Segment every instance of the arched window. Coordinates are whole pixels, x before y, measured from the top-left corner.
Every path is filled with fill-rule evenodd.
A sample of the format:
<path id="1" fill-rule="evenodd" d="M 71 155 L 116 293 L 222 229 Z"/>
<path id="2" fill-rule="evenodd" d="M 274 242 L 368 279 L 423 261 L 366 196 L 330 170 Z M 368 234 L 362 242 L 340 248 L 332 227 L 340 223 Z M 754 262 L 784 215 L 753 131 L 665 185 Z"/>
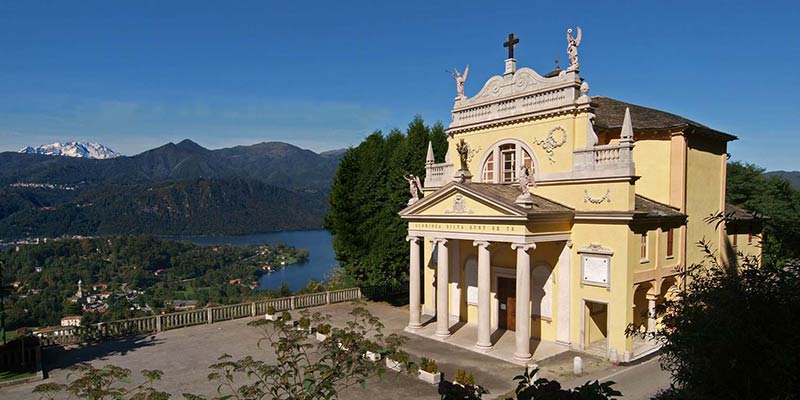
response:
<path id="1" fill-rule="evenodd" d="M 535 164 L 530 149 L 519 141 L 515 140 L 506 140 L 497 143 L 490 148 L 485 155 L 481 170 L 481 182 L 486 183 L 511 183 L 516 182 L 518 172 L 521 165 L 528 167 L 532 174 L 535 172 Z"/>
<path id="2" fill-rule="evenodd" d="M 532 280 L 532 315 L 547 319 L 552 319 L 553 299 L 553 285 L 552 268 L 546 265 L 539 265 L 533 269 L 531 274 Z"/>

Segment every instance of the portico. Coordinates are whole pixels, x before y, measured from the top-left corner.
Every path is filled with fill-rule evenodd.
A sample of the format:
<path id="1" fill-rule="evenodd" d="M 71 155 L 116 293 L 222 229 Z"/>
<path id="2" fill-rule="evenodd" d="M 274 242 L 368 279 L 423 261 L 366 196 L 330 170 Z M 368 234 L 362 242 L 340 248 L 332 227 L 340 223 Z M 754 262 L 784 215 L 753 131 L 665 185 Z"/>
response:
<path id="1" fill-rule="evenodd" d="M 408 241 L 410 258 L 409 331 L 418 331 L 423 327 L 421 315 L 425 312 L 435 317 L 435 337 L 449 341 L 455 330 L 467 324 L 465 331 L 473 332 L 470 346 L 477 351 L 492 352 L 497 338 L 514 334 L 513 358 L 520 363 L 531 359 L 531 341 L 541 339 L 542 322 L 552 325 L 554 291 L 553 274 L 570 274 L 569 262 L 559 266 L 560 253 L 569 239 L 568 223 L 572 216 L 572 209 L 533 195 L 531 209 L 514 203 L 518 191 L 510 187 L 494 188 L 479 184 L 462 185 L 454 182 L 450 186 L 410 207 L 401 214 L 410 221 Z M 437 218 L 431 214 L 449 203 L 450 218 Z M 532 269 L 538 265 L 548 273 L 532 278 Z M 568 321 L 568 300 L 559 310 Z M 431 276 L 434 282 L 423 282 L 423 275 Z"/>

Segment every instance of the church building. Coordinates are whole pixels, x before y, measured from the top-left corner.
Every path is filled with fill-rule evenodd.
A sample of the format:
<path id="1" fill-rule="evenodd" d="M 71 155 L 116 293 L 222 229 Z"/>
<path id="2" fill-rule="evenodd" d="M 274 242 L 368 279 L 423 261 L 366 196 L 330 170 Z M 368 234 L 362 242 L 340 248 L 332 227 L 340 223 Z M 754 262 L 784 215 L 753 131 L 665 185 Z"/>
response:
<path id="1" fill-rule="evenodd" d="M 567 32 L 569 66 L 542 75 L 527 67 L 518 68 L 513 52 L 518 39 L 511 35 L 506 43 L 509 54 L 501 74 L 490 78 L 473 97 L 463 93 L 467 74 L 455 73 L 457 92 L 448 129 L 448 151 L 444 163 L 436 163 L 429 145 L 422 196 L 415 195 L 400 215 L 408 224 L 410 295 L 409 330 L 498 356 L 500 340 L 513 349 L 508 358 L 519 363 L 535 362 L 546 348 L 585 351 L 625 363 L 654 351 L 654 346 L 626 335 L 627 327 L 653 331 L 659 323 L 651 316 L 655 306 L 680 285 L 677 273 L 682 267 L 704 261 L 696 245 L 703 238 L 714 247 L 731 246 L 725 227 L 706 222 L 708 216 L 725 211 L 727 144 L 736 137 L 674 114 L 591 94 L 588 82 L 581 77 L 578 59 L 581 31 L 577 35 Z M 758 237 L 757 223 L 740 223 L 739 236 L 750 240 L 745 251 L 761 254 L 751 238 Z M 739 209 L 742 220 L 749 216 Z"/>

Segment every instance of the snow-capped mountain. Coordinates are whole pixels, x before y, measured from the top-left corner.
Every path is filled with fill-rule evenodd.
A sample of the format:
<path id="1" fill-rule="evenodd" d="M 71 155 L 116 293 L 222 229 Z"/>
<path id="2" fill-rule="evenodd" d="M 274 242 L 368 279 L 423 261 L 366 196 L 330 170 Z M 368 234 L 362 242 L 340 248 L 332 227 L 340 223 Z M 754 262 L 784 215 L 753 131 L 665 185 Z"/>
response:
<path id="1" fill-rule="evenodd" d="M 57 142 L 55 143 L 43 145 L 36 148 L 29 146 L 19 150 L 19 153 L 26 153 L 84 158 L 101 159 L 108 159 L 117 157 L 122 155 L 101 144 L 89 142 L 73 142 L 61 143 Z"/>

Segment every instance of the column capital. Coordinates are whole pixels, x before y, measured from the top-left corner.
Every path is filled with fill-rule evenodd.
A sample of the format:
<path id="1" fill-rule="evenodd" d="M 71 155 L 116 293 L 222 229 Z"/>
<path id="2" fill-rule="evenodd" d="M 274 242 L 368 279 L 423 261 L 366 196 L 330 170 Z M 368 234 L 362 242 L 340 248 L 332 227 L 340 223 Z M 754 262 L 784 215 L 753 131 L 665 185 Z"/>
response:
<path id="1" fill-rule="evenodd" d="M 525 252 L 530 251 L 528 250 L 533 250 L 537 247 L 535 243 L 512 243 L 511 245 L 511 249 L 514 250 L 521 250 Z"/>
<path id="2" fill-rule="evenodd" d="M 443 245 L 447 243 L 448 239 L 446 238 L 433 238 L 432 241 L 434 243 L 443 244 Z"/>
<path id="3" fill-rule="evenodd" d="M 415 243 L 419 241 L 420 237 L 416 236 L 410 236 L 410 235 L 405 238 L 406 241 L 413 242 Z"/>
<path id="4" fill-rule="evenodd" d="M 488 241 L 485 241 L 477 240 L 473 242 L 473 246 L 478 246 L 483 247 L 488 249 L 488 248 L 492 243 Z"/>
<path id="5" fill-rule="evenodd" d="M 647 293 L 645 296 L 646 300 L 651 301 L 655 301 L 658 299 L 658 295 L 656 294 Z"/>

